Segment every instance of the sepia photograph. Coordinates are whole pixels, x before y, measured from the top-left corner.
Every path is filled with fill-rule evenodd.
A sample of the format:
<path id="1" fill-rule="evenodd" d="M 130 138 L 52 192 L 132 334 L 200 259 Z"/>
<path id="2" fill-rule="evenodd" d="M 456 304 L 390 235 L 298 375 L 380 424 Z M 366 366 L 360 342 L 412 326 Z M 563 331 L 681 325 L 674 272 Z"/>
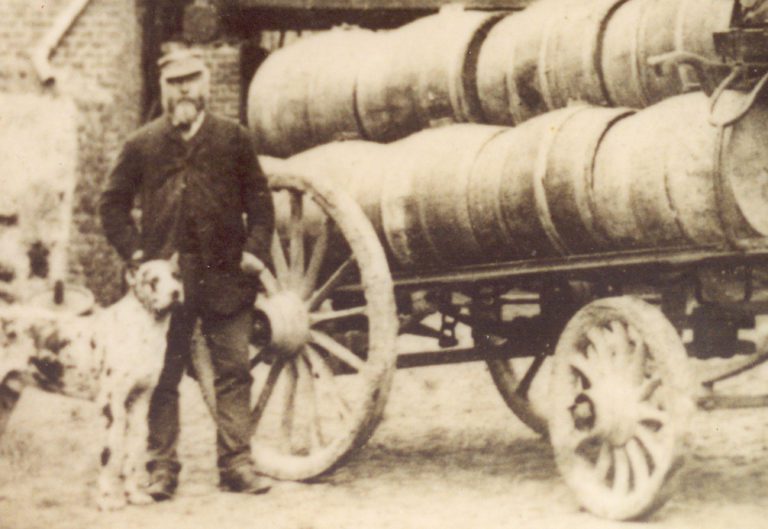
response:
<path id="1" fill-rule="evenodd" d="M 748 529 L 768 527 L 768 0 L 0 0 L 0 529 Z"/>

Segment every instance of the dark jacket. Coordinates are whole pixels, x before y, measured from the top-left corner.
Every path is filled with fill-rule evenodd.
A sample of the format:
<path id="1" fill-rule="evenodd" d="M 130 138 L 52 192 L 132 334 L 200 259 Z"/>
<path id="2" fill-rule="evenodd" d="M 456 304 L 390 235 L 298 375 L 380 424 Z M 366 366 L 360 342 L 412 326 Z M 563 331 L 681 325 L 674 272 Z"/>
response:
<path id="1" fill-rule="evenodd" d="M 146 259 L 169 257 L 175 251 L 192 255 L 193 259 L 182 259 L 182 273 L 196 284 L 185 284 L 188 299 L 199 296 L 205 305 L 217 312 L 230 313 L 252 301 L 256 286 L 254 278 L 244 277 L 238 270 L 242 252 L 247 251 L 266 261 L 274 225 L 273 202 L 247 130 L 235 122 L 207 113 L 196 135 L 188 141 L 183 140 L 168 118 L 163 116 L 142 127 L 127 140 L 110 174 L 108 184 L 101 198 L 100 213 L 106 237 L 124 259 L 129 259 L 136 249 L 142 249 Z M 139 201 L 141 212 L 141 230 L 132 221 L 131 212 L 135 198 Z"/>

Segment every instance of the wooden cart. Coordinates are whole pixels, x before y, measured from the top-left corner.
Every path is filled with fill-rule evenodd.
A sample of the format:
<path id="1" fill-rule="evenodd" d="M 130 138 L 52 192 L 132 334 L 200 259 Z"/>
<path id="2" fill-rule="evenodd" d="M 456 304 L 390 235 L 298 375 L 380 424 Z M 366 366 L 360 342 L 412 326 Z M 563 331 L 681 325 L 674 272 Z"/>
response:
<path id="1" fill-rule="evenodd" d="M 535 431 L 549 435 L 561 473 L 584 507 L 601 516 L 620 519 L 636 518 L 655 510 L 668 496 L 685 451 L 687 417 L 695 407 L 681 331 L 712 327 L 691 309 L 697 296 L 704 307 L 697 281 L 698 271 L 768 263 L 768 246 L 761 240 L 735 248 L 679 248 L 504 263 L 413 274 L 390 273 L 389 260 L 366 215 L 350 196 L 321 179 L 275 173 L 269 175 L 279 212 L 278 233 L 273 242 L 271 270 L 261 274 L 265 292 L 257 299 L 253 354 L 253 450 L 258 469 L 279 479 L 306 480 L 335 470 L 370 437 L 383 413 L 395 368 L 485 360 L 495 384 L 514 414 Z M 544 369 L 551 370 L 547 417 L 532 407 L 527 395 L 532 382 Z M 396 352 L 397 334 L 412 334 L 434 338 L 433 350 Z M 727 307 L 746 319 L 766 310 L 765 305 L 748 299 Z M 472 329 L 473 347 L 458 347 L 455 331 L 459 323 Z M 749 356 L 734 372 L 760 362 Z M 439 318 L 439 327 L 424 325 L 424 317 Z M 718 346 L 741 345 L 737 340 L 718 342 Z M 736 336 L 733 325 L 719 336 Z M 723 403 L 714 397 L 706 401 L 710 407 Z M 520 316 L 520 305 L 528 307 L 528 316 Z"/>

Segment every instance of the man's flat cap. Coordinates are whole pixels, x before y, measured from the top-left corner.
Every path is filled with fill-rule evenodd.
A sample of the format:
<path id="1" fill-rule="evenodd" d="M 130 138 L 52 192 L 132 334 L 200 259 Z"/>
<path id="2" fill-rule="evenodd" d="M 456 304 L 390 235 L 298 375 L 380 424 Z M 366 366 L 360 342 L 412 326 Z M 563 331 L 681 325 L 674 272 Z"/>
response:
<path id="1" fill-rule="evenodd" d="M 201 50 L 193 48 L 178 48 L 168 52 L 158 60 L 158 64 L 161 75 L 164 79 L 183 77 L 191 74 L 203 72 L 206 68 Z"/>

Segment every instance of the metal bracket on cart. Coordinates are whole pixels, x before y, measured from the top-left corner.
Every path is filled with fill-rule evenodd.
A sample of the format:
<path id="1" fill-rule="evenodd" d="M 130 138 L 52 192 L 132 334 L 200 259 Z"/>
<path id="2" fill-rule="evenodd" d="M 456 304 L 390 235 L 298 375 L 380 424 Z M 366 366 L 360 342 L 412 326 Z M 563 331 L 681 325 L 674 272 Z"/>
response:
<path id="1" fill-rule="evenodd" d="M 726 372 L 702 382 L 702 386 L 711 393 L 698 398 L 697 402 L 698 408 L 706 410 L 748 408 L 763 407 L 768 406 L 768 394 L 756 395 L 740 395 L 714 394 L 714 388 L 715 384 L 737 376 L 768 362 L 768 337 L 757 347 L 757 352 L 738 364 L 733 366 Z"/>
<path id="2" fill-rule="evenodd" d="M 686 81 L 686 77 L 681 75 L 682 82 L 689 84 L 688 89 L 701 88 L 710 98 L 710 124 L 723 128 L 732 125 L 744 116 L 750 109 L 768 81 L 768 25 L 764 19 L 766 15 L 750 16 L 754 11 L 743 6 L 734 13 L 733 26 L 726 31 L 712 33 L 715 50 L 721 61 L 717 61 L 683 50 L 679 50 L 649 58 L 649 64 L 658 68 L 688 66 L 695 71 L 698 82 L 698 86 Z M 728 88 L 750 93 L 741 107 L 735 110 L 731 110 L 725 115 L 718 115 L 717 106 L 723 94 Z M 714 79 L 712 73 L 717 71 L 728 72 L 719 82 Z"/>

